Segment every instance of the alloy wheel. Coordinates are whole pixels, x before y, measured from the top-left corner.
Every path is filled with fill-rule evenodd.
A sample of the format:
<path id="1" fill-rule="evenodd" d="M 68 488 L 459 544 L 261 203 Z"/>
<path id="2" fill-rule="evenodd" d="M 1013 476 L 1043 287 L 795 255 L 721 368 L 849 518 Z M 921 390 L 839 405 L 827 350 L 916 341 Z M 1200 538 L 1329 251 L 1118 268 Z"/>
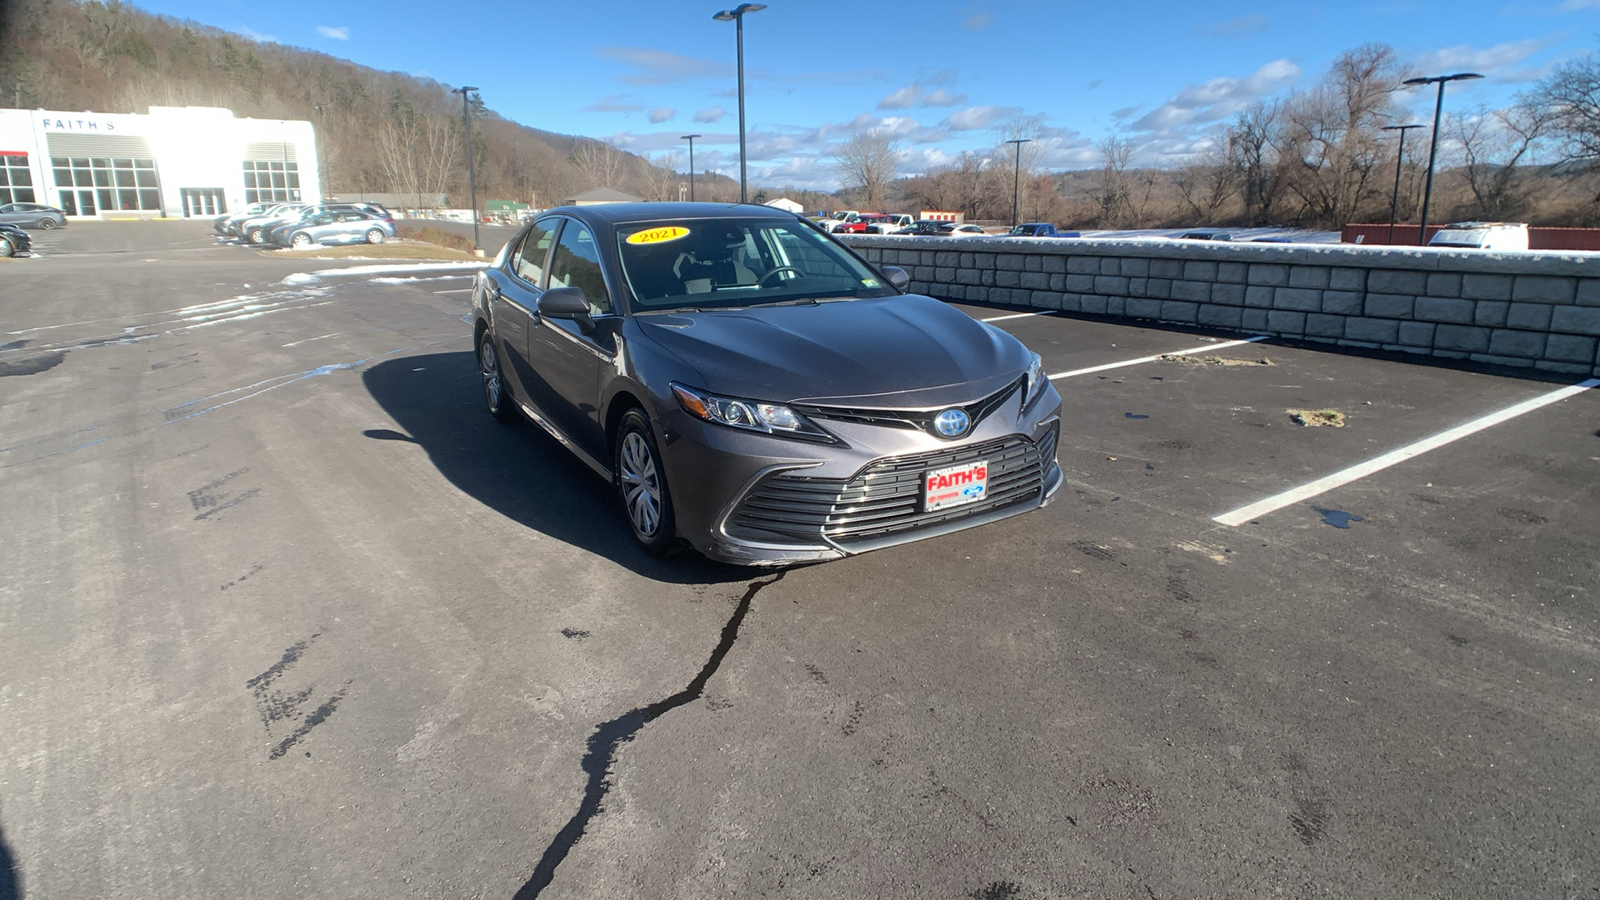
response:
<path id="1" fill-rule="evenodd" d="M 642 434 L 631 430 L 624 436 L 620 454 L 619 474 L 626 511 L 636 531 L 647 540 L 656 534 L 661 522 L 661 485 L 658 467 L 652 451 Z"/>

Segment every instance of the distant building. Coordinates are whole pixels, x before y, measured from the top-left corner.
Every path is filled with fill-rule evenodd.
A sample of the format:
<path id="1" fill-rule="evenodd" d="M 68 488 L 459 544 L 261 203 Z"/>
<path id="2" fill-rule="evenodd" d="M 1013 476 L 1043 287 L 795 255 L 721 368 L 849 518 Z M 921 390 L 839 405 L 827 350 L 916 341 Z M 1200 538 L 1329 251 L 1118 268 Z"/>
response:
<path id="1" fill-rule="evenodd" d="M 644 198 L 608 187 L 600 187 L 565 199 L 566 204 L 581 206 L 613 203 L 636 202 L 642 202 Z"/>
<path id="2" fill-rule="evenodd" d="M 530 204 L 507 200 L 487 200 L 484 204 L 484 215 L 506 221 L 513 222 L 520 220 L 525 212 L 532 210 Z"/>
<path id="3" fill-rule="evenodd" d="M 802 212 L 804 208 L 802 205 L 789 199 L 781 197 L 773 200 L 768 201 L 765 205 L 783 210 L 789 212 L 798 214 Z"/>
<path id="4" fill-rule="evenodd" d="M 386 208 L 392 211 L 411 211 L 441 209 L 448 206 L 448 195 L 441 193 L 345 191 L 329 195 L 329 201 L 350 202 L 370 202 L 382 204 Z"/>
<path id="5" fill-rule="evenodd" d="M 0 109 L 0 202 L 26 201 L 58 206 L 70 216 L 82 218 L 116 215 L 155 217 L 214 216 L 259 201 L 320 201 L 320 172 L 315 134 L 310 122 L 237 118 L 228 109 L 200 107 L 150 107 L 149 115 L 39 110 Z"/>

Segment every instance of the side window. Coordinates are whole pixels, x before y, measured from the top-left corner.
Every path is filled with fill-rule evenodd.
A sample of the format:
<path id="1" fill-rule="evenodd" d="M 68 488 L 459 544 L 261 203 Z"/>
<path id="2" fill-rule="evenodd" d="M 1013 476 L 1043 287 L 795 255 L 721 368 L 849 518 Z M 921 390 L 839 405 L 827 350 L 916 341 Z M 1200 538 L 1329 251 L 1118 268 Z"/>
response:
<path id="1" fill-rule="evenodd" d="M 589 300 L 592 314 L 599 315 L 612 313 L 612 305 L 602 274 L 596 241 L 587 226 L 570 220 L 563 230 L 551 262 L 551 287 L 570 286 L 581 288 Z"/>
<path id="2" fill-rule="evenodd" d="M 324 225 L 333 223 L 337 219 L 336 215 L 330 213 L 318 217 L 312 224 L 319 225 Z"/>
<path id="3" fill-rule="evenodd" d="M 521 244 L 513 255 L 510 268 L 518 277 L 537 287 L 542 287 L 543 270 L 557 221 L 557 219 L 534 223 Z"/>

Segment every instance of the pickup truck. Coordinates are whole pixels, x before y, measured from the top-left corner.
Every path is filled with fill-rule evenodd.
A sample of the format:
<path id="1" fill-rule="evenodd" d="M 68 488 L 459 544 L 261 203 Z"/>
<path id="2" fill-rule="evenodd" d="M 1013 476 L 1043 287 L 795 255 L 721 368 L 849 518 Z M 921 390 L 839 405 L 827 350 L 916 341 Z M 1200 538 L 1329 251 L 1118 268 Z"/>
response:
<path id="1" fill-rule="evenodd" d="M 1077 231 L 1058 231 L 1055 225 L 1051 223 L 1024 223 L 1013 227 L 1004 237 L 1040 237 L 1063 238 L 1078 238 L 1082 234 Z"/>
<path id="2" fill-rule="evenodd" d="M 904 228 L 910 227 L 915 221 L 911 215 L 903 213 L 899 214 L 888 214 L 880 217 L 879 221 L 867 223 L 866 233 L 881 234 L 894 234 Z"/>
<path id="3" fill-rule="evenodd" d="M 833 211 L 814 221 L 826 232 L 833 233 L 844 230 L 843 226 L 851 224 L 859 220 L 860 214 L 856 211 Z"/>

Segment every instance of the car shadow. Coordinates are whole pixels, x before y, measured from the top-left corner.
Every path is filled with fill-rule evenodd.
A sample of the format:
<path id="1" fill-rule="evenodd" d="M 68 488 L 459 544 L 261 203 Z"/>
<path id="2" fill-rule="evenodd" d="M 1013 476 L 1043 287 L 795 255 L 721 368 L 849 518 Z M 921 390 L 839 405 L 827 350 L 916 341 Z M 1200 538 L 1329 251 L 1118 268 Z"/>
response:
<path id="1" fill-rule="evenodd" d="M 443 476 L 464 493 L 511 520 L 573 546 L 604 557 L 640 575 L 664 583 L 699 584 L 747 581 L 756 573 L 749 569 L 717 563 L 687 549 L 662 561 L 650 557 L 635 543 L 617 497 L 611 486 L 538 427 L 521 419 L 509 426 L 494 423 L 485 410 L 474 356 L 469 352 L 451 352 L 394 358 L 367 369 L 362 377 L 367 390 L 402 430 L 370 429 L 363 434 L 370 439 L 414 442 L 420 445 Z"/>
<path id="2" fill-rule="evenodd" d="M 5 840 L 3 827 L 0 827 L 0 900 L 21 900 L 23 895 L 17 874 L 20 870 Z"/>

